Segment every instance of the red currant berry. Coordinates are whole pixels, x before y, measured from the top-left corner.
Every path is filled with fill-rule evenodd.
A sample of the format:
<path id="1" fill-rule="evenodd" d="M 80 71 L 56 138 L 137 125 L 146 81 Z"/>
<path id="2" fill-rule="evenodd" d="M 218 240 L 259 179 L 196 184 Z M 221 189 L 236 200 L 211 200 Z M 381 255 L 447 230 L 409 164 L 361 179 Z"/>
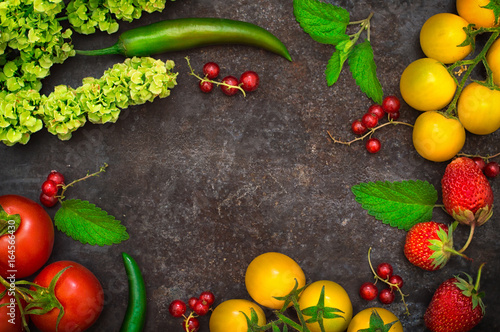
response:
<path id="1" fill-rule="evenodd" d="M 498 163 L 493 161 L 486 164 L 484 170 L 483 170 L 485 174 L 487 177 L 494 178 L 498 176 L 500 172 L 500 168 Z"/>
<path id="2" fill-rule="evenodd" d="M 393 275 L 388 279 L 389 283 L 397 285 L 400 290 L 402 288 L 404 283 L 402 277 L 398 275 Z M 391 287 L 391 288 L 393 291 L 397 289 L 396 287 L 392 286 Z"/>
<path id="3" fill-rule="evenodd" d="M 199 299 L 203 300 L 204 301 L 210 306 L 214 303 L 215 299 L 215 297 L 213 293 L 209 291 L 205 291 L 200 294 Z"/>
<path id="4" fill-rule="evenodd" d="M 43 182 L 41 187 L 42 193 L 46 194 L 48 196 L 55 196 L 57 193 L 59 188 L 55 182 L 51 180 L 47 180 Z"/>
<path id="5" fill-rule="evenodd" d="M 365 133 L 367 129 L 360 119 L 358 119 L 352 122 L 351 128 L 354 133 L 358 135 L 361 135 Z"/>
<path id="6" fill-rule="evenodd" d="M 479 157 L 473 157 L 472 159 L 476 164 L 479 168 L 479 169 L 483 171 L 486 165 L 486 163 L 483 158 Z"/>
<path id="7" fill-rule="evenodd" d="M 198 331 L 200 327 L 199 320 L 195 317 L 190 317 L 187 323 L 187 328 L 186 326 L 186 322 L 184 321 L 183 323 L 184 331 L 189 332 L 194 332 Z"/>
<path id="8" fill-rule="evenodd" d="M 195 297 L 191 297 L 190 299 L 189 297 L 188 303 L 187 301 L 189 308 L 191 308 L 193 310 L 195 305 L 198 300 L 199 299 Z"/>
<path id="9" fill-rule="evenodd" d="M 220 72 L 220 68 L 219 65 L 214 62 L 207 62 L 203 67 L 203 72 L 205 76 L 209 79 L 213 80 L 214 79 L 218 76 Z"/>
<path id="10" fill-rule="evenodd" d="M 244 90 L 248 92 L 254 91 L 258 88 L 259 82 L 259 77 L 257 73 L 253 71 L 245 71 L 240 77 L 240 78 L 239 82 Z"/>
<path id="11" fill-rule="evenodd" d="M 366 148 L 369 153 L 376 153 L 380 150 L 381 146 L 381 145 L 380 141 L 376 138 L 371 138 L 367 140 L 366 144 Z"/>
<path id="12" fill-rule="evenodd" d="M 364 114 L 361 120 L 363 124 L 367 128 L 371 128 L 375 127 L 378 123 L 378 117 L 375 115 L 371 113 L 367 113 L 365 114 Z"/>
<path id="13" fill-rule="evenodd" d="M 383 110 L 382 106 L 377 104 L 372 104 L 368 109 L 367 113 L 370 113 L 376 115 L 378 119 L 382 119 L 385 115 L 385 111 Z"/>
<path id="14" fill-rule="evenodd" d="M 56 205 L 58 201 L 58 198 L 55 196 L 49 196 L 42 192 L 40 196 L 40 201 L 44 206 L 48 207 L 52 207 Z"/>
<path id="15" fill-rule="evenodd" d="M 386 280 L 390 278 L 392 276 L 393 272 L 393 267 L 388 263 L 382 263 L 378 265 L 376 272 L 378 276 L 382 279 Z"/>
<path id="16" fill-rule="evenodd" d="M 222 83 L 227 84 L 227 85 L 222 85 L 221 84 L 221 89 L 223 93 L 229 96 L 235 95 L 238 91 L 238 89 L 236 88 L 230 87 L 233 86 L 238 86 L 238 80 L 233 76 L 226 76 L 222 81 Z M 229 85 L 230 85 L 231 86 L 226 86 Z"/>
<path id="17" fill-rule="evenodd" d="M 388 116 L 390 120 L 396 121 L 400 117 L 400 113 L 401 112 L 398 111 L 394 112 L 388 113 Z"/>
<path id="18" fill-rule="evenodd" d="M 400 103 L 399 99 L 395 96 L 389 96 L 385 97 L 382 103 L 382 107 L 386 113 L 392 113 L 400 110 Z"/>
<path id="19" fill-rule="evenodd" d="M 380 292 L 379 297 L 380 302 L 384 304 L 390 304 L 394 301 L 395 297 L 395 294 L 390 289 L 386 288 L 387 289 L 384 289 Z"/>
<path id="20" fill-rule="evenodd" d="M 172 316 L 177 318 L 178 317 L 182 317 L 185 313 L 187 308 L 185 303 L 183 301 L 179 300 L 175 300 L 171 302 L 169 306 L 169 311 Z"/>
<path id="21" fill-rule="evenodd" d="M 65 181 L 65 179 L 63 175 L 60 172 L 53 170 L 48 174 L 47 180 L 51 180 L 55 182 L 58 185 L 64 185 Z"/>
<path id="22" fill-rule="evenodd" d="M 374 300 L 377 297 L 378 293 L 378 289 L 374 283 L 370 282 L 366 282 L 361 285 L 359 292 L 360 296 L 365 300 L 370 301 Z"/>
<path id="23" fill-rule="evenodd" d="M 199 299 L 198 299 L 196 303 L 194 305 L 193 310 L 197 315 L 202 316 L 207 314 L 210 308 L 206 301 Z"/>
<path id="24" fill-rule="evenodd" d="M 212 91 L 213 89 L 213 83 L 208 81 L 200 81 L 199 84 L 200 90 L 205 93 L 208 93 Z"/>

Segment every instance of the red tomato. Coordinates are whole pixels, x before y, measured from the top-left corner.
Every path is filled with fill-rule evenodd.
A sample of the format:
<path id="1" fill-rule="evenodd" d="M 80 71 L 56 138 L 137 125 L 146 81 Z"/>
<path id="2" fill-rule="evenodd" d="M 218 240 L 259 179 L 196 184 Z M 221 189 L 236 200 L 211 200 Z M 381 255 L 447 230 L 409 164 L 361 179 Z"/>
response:
<path id="1" fill-rule="evenodd" d="M 104 303 L 104 294 L 103 289 L 99 281 L 93 273 L 85 267 L 78 263 L 70 261 L 58 261 L 47 266 L 35 277 L 34 283 L 44 287 L 48 287 L 56 274 L 65 268 L 71 266 L 63 272 L 56 283 L 54 292 L 56 297 L 63 307 L 64 311 L 64 315 L 60 321 L 57 332 L 77 332 L 86 330 L 96 322 L 103 309 Z M 30 318 L 37 328 L 44 332 L 55 332 L 57 320 L 60 310 L 55 308 L 45 314 L 41 315 L 31 315 Z"/>
<path id="2" fill-rule="evenodd" d="M 6 306 L 0 307 L 0 331 L 5 332 L 20 332 L 24 331 L 23 327 L 21 314 L 19 308 L 17 304 L 14 296 L 10 296 L 9 290 L 0 300 L 0 305 L 7 303 L 10 303 Z M 0 284 L 0 294 L 5 290 L 4 286 Z M 23 302 L 23 307 L 25 304 Z"/>
<path id="3" fill-rule="evenodd" d="M 46 263 L 52 252 L 54 241 L 54 227 L 51 218 L 43 208 L 37 203 L 27 198 L 16 195 L 5 195 L 0 197 L 0 204 L 8 215 L 20 215 L 21 221 L 18 229 L 12 234 L 8 232 L 0 237 L 0 275 L 5 278 L 13 277 L 19 279 L 27 277 L 33 274 L 38 270 Z"/>

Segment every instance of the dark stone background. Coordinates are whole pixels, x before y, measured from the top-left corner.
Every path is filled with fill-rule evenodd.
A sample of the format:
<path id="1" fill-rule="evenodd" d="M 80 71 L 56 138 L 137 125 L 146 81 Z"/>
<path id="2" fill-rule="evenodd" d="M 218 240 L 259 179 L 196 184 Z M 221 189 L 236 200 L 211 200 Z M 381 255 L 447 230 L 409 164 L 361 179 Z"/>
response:
<path id="1" fill-rule="evenodd" d="M 373 280 L 367 261 L 367 250 L 372 247 L 372 263 L 390 262 L 405 281 L 404 289 L 412 316 L 406 317 L 400 299 L 386 307 L 399 316 L 406 331 L 424 331 L 423 314 L 435 289 L 444 280 L 461 271 L 475 275 L 480 262 L 486 262 L 481 285 L 486 294 L 487 314 L 477 331 L 494 331 L 500 328 L 499 264 L 498 205 L 490 222 L 479 228 L 467 252 L 475 261 L 453 258 L 445 268 L 436 272 L 425 272 L 411 265 L 402 254 L 405 232 L 385 225 L 371 217 L 355 201 L 350 187 L 365 181 L 397 181 L 415 179 L 429 181 L 440 192 L 440 179 L 447 164 L 423 160 L 413 149 L 410 128 L 406 126 L 391 126 L 376 133 L 384 145 L 378 154 L 369 156 L 361 142 L 347 146 L 333 144 L 326 131 L 347 140 L 351 139 L 350 123 L 364 113 L 371 102 L 356 86 L 346 67 L 334 87 L 327 87 L 324 77 L 325 66 L 334 47 L 317 43 L 304 33 L 294 19 L 292 2 L 288 0 L 249 0 L 235 1 L 179 0 L 168 4 L 163 13 L 146 14 L 138 21 L 122 24 L 120 31 L 164 19 L 203 16 L 245 20 L 267 28 L 285 42 L 294 60 L 293 64 L 271 53 L 245 46 L 219 46 L 160 55 L 161 60 L 175 60 L 179 83 L 168 98 L 125 110 L 116 124 L 108 125 L 87 125 L 76 132 L 71 140 L 63 142 L 42 129 L 26 146 L 0 147 L 0 194 L 21 194 L 38 201 L 40 186 L 50 169 L 58 169 L 69 179 L 76 179 L 109 163 L 107 172 L 68 191 L 68 197 L 89 200 L 121 220 L 130 233 L 130 239 L 122 244 L 105 247 L 82 245 L 57 230 L 55 247 L 50 261 L 74 260 L 90 268 L 101 281 L 105 291 L 106 307 L 92 331 L 118 331 L 127 305 L 127 281 L 120 252 L 129 252 L 141 265 L 147 286 L 149 304 L 146 331 L 180 331 L 179 321 L 168 316 L 168 304 L 175 298 L 187 299 L 205 290 L 214 291 L 218 302 L 232 298 L 249 298 L 244 285 L 245 268 L 255 256 L 268 251 L 279 251 L 292 257 L 301 265 L 309 281 L 329 279 L 340 283 L 350 294 L 355 312 L 380 303 L 362 301 L 357 291 L 362 282 Z M 352 20 L 364 19 L 373 10 L 371 39 L 380 80 L 386 94 L 399 94 L 399 77 L 408 63 L 423 56 L 418 43 L 419 29 L 428 17 L 439 12 L 455 12 L 454 1 L 421 1 L 342 1 L 334 2 L 350 11 Z M 204 62 L 215 61 L 221 65 L 221 76 L 253 70 L 260 74 L 261 84 L 258 90 L 244 98 L 240 95 L 229 98 L 217 90 L 210 94 L 200 93 L 195 77 L 190 76 L 184 56 L 189 56 L 193 66 L 199 73 Z M 43 83 L 46 94 L 58 83 L 77 87 L 85 76 L 99 77 L 105 69 L 124 59 L 119 56 L 86 57 L 76 56 L 53 68 L 51 76 Z M 468 135 L 463 152 L 486 155 L 499 152 L 499 131 L 489 136 Z M 73 36 L 74 43 L 80 50 L 110 46 L 117 36 L 98 33 L 90 36 Z M 419 113 L 403 103 L 400 120 L 413 123 Z M 469 230 L 460 226 L 456 233 L 457 246 L 464 243 Z M 450 222 L 451 218 L 437 208 L 434 213 L 435 221 Z M 500 195 L 499 181 L 491 180 L 495 195 Z M 208 331 L 208 317 L 203 317 L 201 331 Z M 47 209 L 53 217 L 57 208 Z"/>

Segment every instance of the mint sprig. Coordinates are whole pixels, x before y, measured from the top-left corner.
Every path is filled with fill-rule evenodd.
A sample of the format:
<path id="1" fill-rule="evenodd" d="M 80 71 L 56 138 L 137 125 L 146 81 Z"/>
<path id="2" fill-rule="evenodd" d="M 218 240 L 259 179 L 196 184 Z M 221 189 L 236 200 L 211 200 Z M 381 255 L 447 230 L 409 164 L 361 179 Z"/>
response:
<path id="1" fill-rule="evenodd" d="M 351 189 L 355 196 L 356 201 L 372 216 L 386 224 L 408 231 L 411 227 L 420 222 L 428 221 L 432 219 L 432 213 L 438 198 L 437 191 L 433 185 L 425 181 L 419 181 L 408 180 L 399 182 L 381 182 L 381 181 L 365 183 L 354 185 Z"/>
<path id="2" fill-rule="evenodd" d="M 120 222 L 106 212 L 95 205 L 83 200 L 75 199 L 63 200 L 61 206 L 54 218 L 54 222 L 57 229 L 76 240 L 84 244 L 97 245 L 102 246 L 116 244 L 128 239 L 129 237 L 125 227 Z"/>
<path id="3" fill-rule="evenodd" d="M 367 96 L 377 103 L 381 103 L 383 99 L 383 91 L 376 74 L 376 64 L 374 60 L 374 55 L 370 40 L 370 21 L 373 15 L 372 13 L 364 20 L 354 22 L 350 22 L 350 15 L 345 9 L 328 3 L 324 3 L 317 0 L 293 0 L 294 14 L 297 21 L 304 31 L 309 34 L 312 39 L 323 44 L 330 44 L 335 46 L 335 50 L 327 64 L 325 72 L 326 80 L 329 87 L 337 82 L 346 61 L 347 61 L 352 75 L 356 83 Z M 351 35 L 347 34 L 347 27 L 350 25 L 359 25 L 360 27 L 357 32 Z M 362 32 L 367 30 L 367 38 L 359 43 Z"/>

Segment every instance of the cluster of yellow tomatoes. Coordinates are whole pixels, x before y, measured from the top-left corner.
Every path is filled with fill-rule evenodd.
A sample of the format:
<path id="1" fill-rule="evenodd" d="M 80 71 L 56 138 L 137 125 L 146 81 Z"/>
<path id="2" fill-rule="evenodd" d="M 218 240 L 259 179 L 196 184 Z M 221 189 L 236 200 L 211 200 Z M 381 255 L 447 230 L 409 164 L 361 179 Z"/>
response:
<path id="1" fill-rule="evenodd" d="M 439 162 L 453 158 L 464 146 L 467 131 L 477 135 L 489 135 L 500 128 L 500 55 L 499 22 L 495 22 L 494 10 L 483 7 L 489 4 L 491 0 L 456 0 L 457 14 L 449 13 L 440 13 L 430 17 L 423 25 L 420 32 L 420 45 L 426 57 L 414 61 L 403 71 L 400 81 L 401 96 L 410 107 L 422 112 L 415 122 L 413 130 L 413 143 L 416 150 L 421 156 L 429 160 Z M 491 33 L 492 42 L 474 59 L 464 61 L 473 51 L 472 43 L 465 43 L 469 36 L 465 29 L 471 24 L 478 33 L 482 27 L 484 32 Z M 462 83 L 461 76 L 470 74 L 467 69 L 481 63 L 488 69 L 488 79 L 480 82 L 467 79 Z M 442 110 L 448 106 L 447 111 Z"/>
<path id="2" fill-rule="evenodd" d="M 343 287 L 334 281 L 326 280 L 318 280 L 306 285 L 306 277 L 298 263 L 288 256 L 278 252 L 268 252 L 255 257 L 247 268 L 245 276 L 245 284 L 248 292 L 253 301 L 242 299 L 229 299 L 216 306 L 211 315 L 209 324 L 210 332 L 245 332 L 249 329 L 244 313 L 250 318 L 252 308 L 258 316 L 258 326 L 266 326 L 266 316 L 262 307 L 274 310 L 281 310 L 285 303 L 274 297 L 284 297 L 292 291 L 297 284 L 299 289 L 305 287 L 299 296 L 298 303 L 301 310 L 317 305 L 324 286 L 324 306 L 341 310 L 337 312 L 341 317 L 323 319 L 325 332 L 352 332 L 369 328 L 371 312 L 375 309 L 385 323 L 397 322 L 391 328 L 390 332 L 403 332 L 403 327 L 398 318 L 391 312 L 384 308 L 370 308 L 360 311 L 353 318 L 353 308 L 349 295 Z M 321 332 L 319 322 L 307 323 L 307 328 L 312 332 Z M 304 315 L 305 320 L 312 317 Z"/>

